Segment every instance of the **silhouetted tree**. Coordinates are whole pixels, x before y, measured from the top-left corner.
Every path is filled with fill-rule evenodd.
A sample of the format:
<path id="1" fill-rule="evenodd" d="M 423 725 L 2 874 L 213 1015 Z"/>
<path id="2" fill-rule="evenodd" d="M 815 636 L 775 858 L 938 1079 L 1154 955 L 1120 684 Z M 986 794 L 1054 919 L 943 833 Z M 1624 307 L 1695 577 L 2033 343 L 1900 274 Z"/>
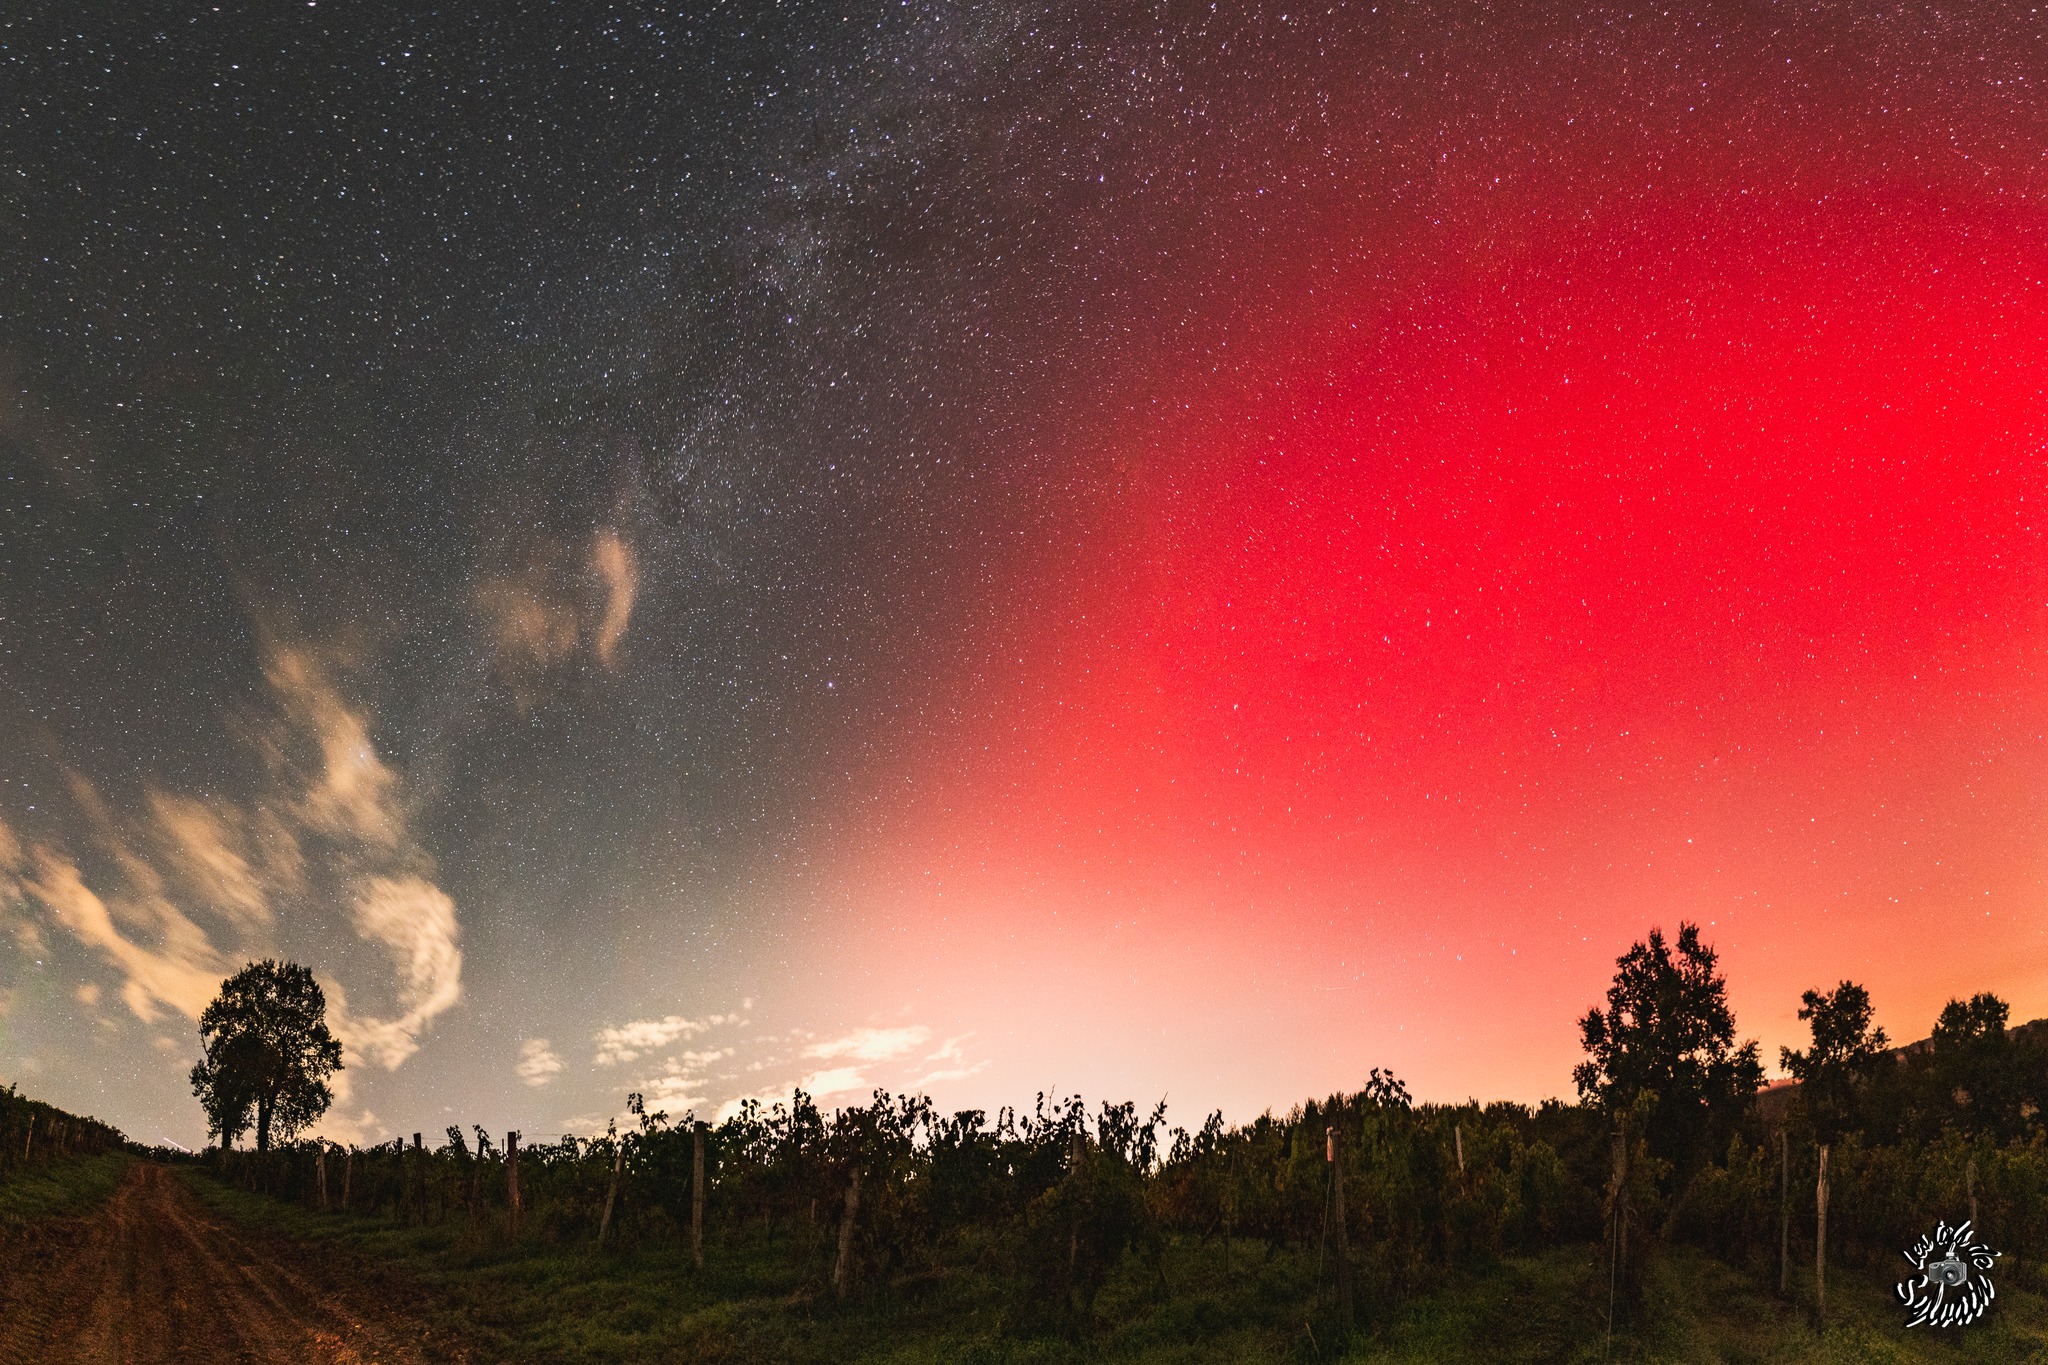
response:
<path id="1" fill-rule="evenodd" d="M 1964 1128 L 2009 1137 L 2021 1127 L 2021 1107 L 2025 1092 L 2023 1069 L 2007 1030 L 2008 1004 L 1993 994 L 1982 991 L 1967 1001 L 1951 1000 L 1943 1008 L 1930 1036 L 1928 1060 L 1935 1091 L 1933 1109 L 1958 1115 Z"/>
<path id="2" fill-rule="evenodd" d="M 1763 1077 L 1755 1040 L 1736 1045 L 1734 1020 L 1712 949 L 1702 944 L 1696 924 L 1681 923 L 1674 953 L 1658 927 L 1617 960 L 1617 973 L 1607 994 L 1608 1009 L 1592 1009 L 1580 1022 L 1587 1059 L 1573 1071 L 1580 1096 L 1616 1116 L 1634 1111 L 1638 1095 L 1651 1095 L 1651 1110 L 1640 1126 L 1652 1157 L 1670 1163 L 1682 1192 L 1711 1151 L 1726 1139 Z"/>
<path id="3" fill-rule="evenodd" d="M 286 1141 L 319 1119 L 333 1101 L 328 1078 L 342 1067 L 341 1048 L 324 1023 L 324 994 L 306 967 L 267 959 L 248 965 L 226 981 L 199 1021 L 206 1056 L 190 1072 L 191 1084 L 207 1115 L 210 1129 L 228 1146 L 254 1123 L 258 1151 L 269 1149 L 273 1136 Z"/>
<path id="4" fill-rule="evenodd" d="M 1817 1141 L 1830 1144 L 1860 1127 L 1860 1101 L 1863 1084 L 1887 1058 L 1888 1040 L 1882 1028 L 1872 1026 L 1872 1006 L 1866 989 L 1844 979 L 1833 992 L 1804 991 L 1798 1019 L 1810 1022 L 1813 1045 L 1804 1051 L 1781 1047 L 1781 1065 L 1800 1085 L 1800 1100 L 1814 1127 Z"/>

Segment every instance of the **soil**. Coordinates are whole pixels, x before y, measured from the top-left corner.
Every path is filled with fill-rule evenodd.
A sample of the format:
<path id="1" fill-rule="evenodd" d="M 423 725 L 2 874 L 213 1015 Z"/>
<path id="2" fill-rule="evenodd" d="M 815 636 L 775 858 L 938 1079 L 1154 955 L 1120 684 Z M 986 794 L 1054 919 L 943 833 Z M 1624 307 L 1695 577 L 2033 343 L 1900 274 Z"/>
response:
<path id="1" fill-rule="evenodd" d="M 287 1362 L 325 1365 L 425 1365 L 429 1361 L 468 1360 L 470 1353 L 427 1327 L 365 1278 L 324 1253 L 317 1259 L 296 1244 L 254 1237 L 215 1218 L 168 1168 L 138 1160 L 106 1206 L 88 1218 L 47 1220 L 0 1244 L 0 1365 L 33 1362 L 172 1362 L 211 1365 Z"/>

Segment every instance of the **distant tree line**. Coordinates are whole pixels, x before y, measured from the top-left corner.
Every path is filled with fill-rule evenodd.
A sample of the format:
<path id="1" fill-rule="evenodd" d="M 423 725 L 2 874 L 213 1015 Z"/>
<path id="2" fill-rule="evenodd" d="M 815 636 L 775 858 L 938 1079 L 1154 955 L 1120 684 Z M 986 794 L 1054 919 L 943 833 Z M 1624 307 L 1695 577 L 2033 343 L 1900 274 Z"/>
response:
<path id="1" fill-rule="evenodd" d="M 281 1198 L 370 1218 L 458 1227 L 476 1241 L 701 1246 L 703 1254 L 778 1255 L 822 1293 L 883 1294 L 961 1256 L 1013 1285 L 1015 1323 L 1083 1332 L 1114 1273 L 1172 1292 L 1162 1251 L 1175 1237 L 1213 1246 L 1228 1260 L 1341 1249 L 1366 1318 L 1439 1281 L 1446 1269 L 1566 1244 L 1600 1243 L 1614 1263 L 1617 1313 L 1627 1314 L 1660 1247 L 1683 1238 L 1786 1286 L 1816 1250 L 1815 1174 L 1824 1149 L 1832 1161 L 1828 1253 L 1837 1263 L 1894 1270 L 1900 1251 L 1937 1219 L 1970 1216 L 2001 1250 L 2032 1257 L 2048 1250 L 2048 1053 L 2007 1029 L 2007 1006 L 1988 994 L 1947 1005 L 1925 1044 L 1890 1052 L 1864 989 L 1850 982 L 1803 997 L 1812 1044 L 1780 1056 L 1798 1088 L 1765 1095 L 1758 1045 L 1739 1039 L 1715 956 L 1691 924 L 1670 940 L 1655 930 L 1621 957 L 1605 1004 L 1582 1018 L 1578 1103 L 1416 1105 L 1400 1080 L 1373 1070 L 1362 1087 L 1236 1125 L 1213 1113 L 1194 1130 L 1166 1125 L 1165 1108 L 1038 1097 L 1029 1108 L 940 1113 L 928 1098 L 876 1092 L 868 1103 L 827 1112 L 801 1091 L 771 1108 L 752 1102 L 714 1125 L 650 1112 L 632 1095 L 626 1129 L 538 1144 L 448 1127 L 444 1141 L 351 1148 L 292 1141 L 266 1153 L 215 1154 L 228 1178 Z"/>

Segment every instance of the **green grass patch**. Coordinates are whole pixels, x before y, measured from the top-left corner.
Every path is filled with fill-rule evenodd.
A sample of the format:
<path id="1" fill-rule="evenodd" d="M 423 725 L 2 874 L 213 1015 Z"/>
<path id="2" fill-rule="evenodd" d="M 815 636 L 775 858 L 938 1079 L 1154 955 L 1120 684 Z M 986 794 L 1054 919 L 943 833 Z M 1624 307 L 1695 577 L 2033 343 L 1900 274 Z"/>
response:
<path id="1" fill-rule="evenodd" d="M 940 1265 L 842 1305 L 828 1292 L 829 1237 L 752 1234 L 738 1245 L 707 1246 L 707 1267 L 698 1272 L 679 1245 L 644 1245 L 623 1251 L 504 1243 L 498 1228 L 407 1227 L 388 1221 L 320 1214 L 232 1189 L 190 1169 L 185 1176 L 209 1204 L 234 1219 L 312 1244 L 345 1249 L 353 1260 L 418 1290 L 434 1325 L 465 1335 L 495 1359 L 520 1362 L 868 1362 L 880 1365 L 1054 1365 L 1085 1361 L 1164 1365 L 1283 1361 L 1572 1363 L 1601 1361 L 1935 1365 L 2048 1361 L 2048 1303 L 2038 1269 L 2002 1263 L 1993 1319 L 1964 1332 L 1905 1331 L 1883 1270 L 1830 1269 L 1830 1324 L 1816 1331 L 1805 1277 L 1786 1304 L 1761 1279 L 1687 1247 L 1670 1248 L 1654 1268 L 1638 1323 L 1606 1336 L 1606 1267 L 1599 1247 L 1571 1247 L 1446 1276 L 1440 1287 L 1392 1305 L 1359 1294 L 1360 1332 L 1339 1341 L 1328 1274 L 1312 1248 L 1266 1252 L 1255 1244 L 1172 1240 L 1157 1268 L 1132 1257 L 1101 1293 L 1094 1331 L 1082 1340 L 1036 1330 L 1018 1314 L 1019 1290 L 973 1240 L 949 1252 Z"/>
<path id="2" fill-rule="evenodd" d="M 1483 1273 L 1453 1278 L 1440 1292 L 1415 1300 L 1343 1358 L 1375 1365 L 1431 1365 L 1478 1360 L 1525 1363 L 1652 1362 L 1692 1365 L 2017 1365 L 2048 1361 L 2048 1305 L 2038 1268 L 2002 1264 L 1996 1306 L 1987 1321 L 1962 1331 L 1907 1330 L 1886 1272 L 1843 1266 L 1829 1270 L 1829 1316 L 1824 1330 L 1814 1324 L 1810 1264 L 1795 1279 L 1791 1302 L 1778 1299 L 1773 1285 L 1690 1247 L 1668 1248 L 1652 1270 L 1637 1320 L 1607 1335 L 1605 1264 L 1599 1248 L 1585 1246 L 1509 1261 Z"/>
<path id="3" fill-rule="evenodd" d="M 112 1195 L 134 1158 L 123 1152 L 111 1152 L 99 1155 L 67 1158 L 11 1172 L 0 1178 L 0 1227 L 13 1227 L 42 1218 L 85 1215 L 101 1205 Z"/>

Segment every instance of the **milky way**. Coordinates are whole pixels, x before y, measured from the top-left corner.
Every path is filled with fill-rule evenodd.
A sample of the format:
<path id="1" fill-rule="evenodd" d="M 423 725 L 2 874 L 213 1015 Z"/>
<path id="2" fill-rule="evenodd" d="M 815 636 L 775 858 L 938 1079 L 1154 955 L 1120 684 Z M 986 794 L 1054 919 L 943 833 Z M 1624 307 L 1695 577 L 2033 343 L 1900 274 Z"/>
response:
<path id="1" fill-rule="evenodd" d="M 352 1055 L 340 1137 L 478 1121 L 541 1132 L 598 1122 L 638 1088 L 679 1112 L 804 1082 L 829 1100 L 880 1083 L 988 1105 L 1059 1085 L 1253 1113 L 1391 1064 L 1425 1096 L 1556 1094 L 1614 956 L 1651 924 L 1697 918 L 1723 953 L 1744 1032 L 1789 1042 L 1800 989 L 1863 979 L 1893 1035 L 1918 1037 L 1948 995 L 1997 988 L 2024 1019 L 2048 1011 L 2040 846 L 2048 560 L 2035 517 L 2047 492 L 2040 20 L 2022 8 L 1676 7 L 1531 17 L 1445 7 L 488 6 L 129 6 L 118 19 L 44 5 L 0 22 L 0 564 L 0 1077 L 149 1137 L 201 1137 L 182 1079 L 209 984 L 250 954 L 289 953 L 326 979 Z"/>

